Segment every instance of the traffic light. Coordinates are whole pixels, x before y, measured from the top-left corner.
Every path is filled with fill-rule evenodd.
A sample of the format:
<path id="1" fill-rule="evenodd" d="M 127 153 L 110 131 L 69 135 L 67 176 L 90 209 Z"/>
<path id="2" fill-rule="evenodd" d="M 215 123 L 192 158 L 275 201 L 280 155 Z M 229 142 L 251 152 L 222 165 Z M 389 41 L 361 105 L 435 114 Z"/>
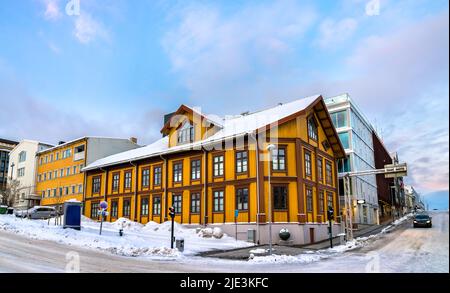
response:
<path id="1" fill-rule="evenodd" d="M 174 207 L 169 207 L 169 214 L 172 219 L 175 217 L 175 211 Z"/>
<path id="2" fill-rule="evenodd" d="M 334 216 L 334 211 L 332 207 L 330 206 L 328 209 L 327 214 L 329 222 L 331 220 L 333 220 Z"/>

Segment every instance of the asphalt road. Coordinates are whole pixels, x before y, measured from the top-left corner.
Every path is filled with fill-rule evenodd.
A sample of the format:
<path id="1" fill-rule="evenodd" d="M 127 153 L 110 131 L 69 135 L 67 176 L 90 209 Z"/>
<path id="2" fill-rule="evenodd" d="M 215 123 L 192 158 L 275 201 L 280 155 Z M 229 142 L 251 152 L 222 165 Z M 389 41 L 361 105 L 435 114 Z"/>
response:
<path id="1" fill-rule="evenodd" d="M 146 272 L 150 273 L 175 272 L 291 272 L 449 272 L 449 212 L 433 213 L 433 228 L 429 229 L 423 228 L 413 229 L 411 223 L 407 223 L 396 230 L 384 236 L 367 247 L 338 256 L 307 264 L 256 264 L 243 261 L 219 260 L 210 258 L 190 257 L 175 261 L 159 260 L 148 260 L 140 258 L 122 257 L 98 251 L 78 248 L 49 241 L 34 240 L 6 232 L 0 230 L 0 272 L 44 272 L 64 272 L 69 271 L 92 272 Z"/>

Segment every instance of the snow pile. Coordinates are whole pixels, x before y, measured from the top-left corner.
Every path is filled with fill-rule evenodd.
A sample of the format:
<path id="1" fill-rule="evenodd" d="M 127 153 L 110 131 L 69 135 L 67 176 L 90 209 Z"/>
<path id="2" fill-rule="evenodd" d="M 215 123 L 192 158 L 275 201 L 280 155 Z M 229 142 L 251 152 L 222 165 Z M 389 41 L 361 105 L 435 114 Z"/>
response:
<path id="1" fill-rule="evenodd" d="M 209 238 L 213 237 L 217 239 L 221 239 L 224 235 L 224 233 L 221 228 L 217 227 L 213 228 L 207 228 L 199 229 L 201 230 L 197 233 L 199 237 L 205 238 Z"/>
<path id="2" fill-rule="evenodd" d="M 253 244 L 242 241 L 238 241 L 218 230 L 211 229 L 214 236 L 223 235 L 220 239 L 213 237 L 207 238 L 199 237 L 195 229 L 187 228 L 175 223 L 174 228 L 175 239 L 185 239 L 185 248 L 182 253 L 175 249 L 170 249 L 171 222 L 160 223 L 150 222 L 144 225 L 122 218 L 113 223 L 103 222 L 102 235 L 99 235 L 100 223 L 83 216 L 81 222 L 81 231 L 70 229 L 65 229 L 61 226 L 55 226 L 52 219 L 49 226 L 47 220 L 33 220 L 18 218 L 12 215 L 0 215 L 0 229 L 34 239 L 54 241 L 63 244 L 105 251 L 115 254 L 125 256 L 153 258 L 177 258 L 196 254 L 200 252 L 218 249 L 224 250 L 250 246 Z M 123 236 L 119 236 L 119 231 L 123 226 Z"/>
<path id="3" fill-rule="evenodd" d="M 258 248 L 256 249 L 250 250 L 249 253 L 254 254 L 263 254 L 267 252 L 267 250 L 266 249 Z"/>
<path id="4" fill-rule="evenodd" d="M 392 224 L 392 225 L 396 226 L 403 223 L 404 222 L 412 217 L 414 215 L 411 213 L 408 214 L 399 219 L 395 220 Z"/>
<path id="5" fill-rule="evenodd" d="M 299 255 L 294 256 L 288 255 L 275 255 L 255 257 L 253 259 L 249 260 L 250 262 L 259 263 L 279 263 L 288 264 L 292 263 L 299 264 L 303 264 L 310 263 L 318 261 L 327 257 L 326 255 L 318 254 L 301 254 Z"/>

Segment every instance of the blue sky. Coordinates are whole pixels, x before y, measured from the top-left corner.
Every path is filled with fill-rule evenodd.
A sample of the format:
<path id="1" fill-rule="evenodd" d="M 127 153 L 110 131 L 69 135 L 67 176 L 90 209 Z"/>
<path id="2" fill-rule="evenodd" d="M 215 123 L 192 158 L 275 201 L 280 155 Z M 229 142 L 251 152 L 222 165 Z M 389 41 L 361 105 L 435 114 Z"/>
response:
<path id="1" fill-rule="evenodd" d="M 251 111 L 314 94 L 329 96 L 347 92 L 358 103 L 380 133 L 389 149 L 398 151 L 401 160 L 409 163 L 411 172 L 407 180 L 423 193 L 442 191 L 448 195 L 449 123 L 448 98 L 449 94 L 448 73 L 449 28 L 448 1 L 406 1 L 380 0 L 378 13 L 366 13 L 368 0 L 318 1 L 244 1 L 80 0 L 80 15 L 67 15 L 66 6 L 71 0 L 25 0 L 3 2 L 0 6 L 0 136 L 12 139 L 27 138 L 55 142 L 89 134 L 126 137 L 137 136 L 141 143 L 149 143 L 158 137 L 163 114 L 174 110 L 182 103 L 202 107 L 203 111 L 220 115 Z"/>

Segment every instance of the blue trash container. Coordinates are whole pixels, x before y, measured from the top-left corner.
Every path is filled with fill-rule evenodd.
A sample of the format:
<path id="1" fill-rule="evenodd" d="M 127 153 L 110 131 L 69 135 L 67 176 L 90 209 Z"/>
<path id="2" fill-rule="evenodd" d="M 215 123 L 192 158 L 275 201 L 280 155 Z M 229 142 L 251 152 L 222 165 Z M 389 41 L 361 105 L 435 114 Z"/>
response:
<path id="1" fill-rule="evenodd" d="M 82 203 L 73 201 L 71 202 L 65 202 L 64 205 L 64 221 L 63 228 L 70 228 L 78 230 L 81 230 L 81 217 Z"/>

